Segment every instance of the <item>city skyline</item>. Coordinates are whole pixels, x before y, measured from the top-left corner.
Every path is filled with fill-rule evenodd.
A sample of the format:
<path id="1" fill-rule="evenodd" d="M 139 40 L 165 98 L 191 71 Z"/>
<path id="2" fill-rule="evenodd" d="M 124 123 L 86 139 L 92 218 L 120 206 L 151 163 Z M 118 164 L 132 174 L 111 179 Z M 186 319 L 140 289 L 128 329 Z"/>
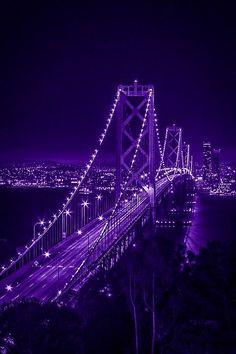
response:
<path id="1" fill-rule="evenodd" d="M 0 115 L 1 119 L 0 140 L 0 353 L 85 354 L 164 353 L 187 354 L 233 354 L 236 347 L 235 275 L 236 271 L 236 149 L 235 132 L 236 105 L 236 26 L 234 4 L 205 1 L 174 0 L 149 2 L 127 1 L 103 3 L 83 2 L 10 0 L 0 4 Z"/>
<path id="2" fill-rule="evenodd" d="M 49 160 L 77 162 L 85 162 L 103 126 L 103 121 L 109 111 L 112 98 L 119 84 L 131 84 L 136 77 L 141 84 L 153 84 L 156 92 L 155 104 L 163 137 L 165 127 L 174 123 L 179 126 L 183 126 L 196 160 L 201 153 L 201 141 L 208 139 L 222 150 L 223 157 L 235 163 L 236 149 L 234 136 L 235 98 L 235 26 L 230 8 L 222 9 L 215 4 L 194 5 L 188 3 L 178 6 L 173 2 L 153 8 L 147 4 L 140 7 L 126 5 L 126 11 L 122 11 L 122 7 L 117 5 L 114 10 L 109 6 L 97 8 L 95 13 L 85 4 L 78 6 L 67 6 L 63 3 L 55 9 L 51 6 L 31 4 L 24 6 L 14 3 L 2 5 L 1 17 L 2 54 L 1 59 L 2 91 L 0 105 L 1 111 L 0 162 L 19 160 Z"/>

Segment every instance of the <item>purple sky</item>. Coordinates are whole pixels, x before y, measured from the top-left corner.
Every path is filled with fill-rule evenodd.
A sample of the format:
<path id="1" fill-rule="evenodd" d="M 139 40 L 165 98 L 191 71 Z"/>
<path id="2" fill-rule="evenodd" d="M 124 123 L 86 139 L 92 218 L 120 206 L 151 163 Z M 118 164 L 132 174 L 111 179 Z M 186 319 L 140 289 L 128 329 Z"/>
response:
<path id="1" fill-rule="evenodd" d="M 225 157 L 236 162 L 235 124 L 236 110 L 235 106 L 236 82 L 236 27 L 233 8 L 229 6 L 220 7 L 214 2 L 193 2 L 163 1 L 164 5 L 152 6 L 146 2 L 141 5 L 124 2 L 110 2 L 110 5 L 95 7 L 89 1 L 87 6 L 78 1 L 73 3 L 66 1 L 54 6 L 42 1 L 21 2 L 11 0 L 0 4 L 0 39 L 1 47 L 0 70 L 0 114 L 1 118 L 0 141 L 0 162 L 21 159 L 50 159 L 62 161 L 81 161 L 95 147 L 98 135 L 103 127 L 118 84 L 130 84 L 136 78 L 142 83 L 153 83 L 156 90 L 156 104 L 163 136 L 164 127 L 174 122 L 183 127 L 185 139 L 191 143 L 196 157 L 201 151 L 201 144 L 204 139 L 210 140 L 212 144 L 223 149 Z"/>

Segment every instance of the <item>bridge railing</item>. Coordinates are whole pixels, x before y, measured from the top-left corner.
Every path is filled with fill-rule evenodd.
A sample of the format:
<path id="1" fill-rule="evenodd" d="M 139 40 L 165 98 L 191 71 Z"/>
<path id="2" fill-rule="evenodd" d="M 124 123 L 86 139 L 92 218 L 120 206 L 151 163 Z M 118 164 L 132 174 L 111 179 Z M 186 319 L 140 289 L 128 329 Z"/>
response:
<path id="1" fill-rule="evenodd" d="M 116 244 L 136 223 L 149 208 L 149 199 L 148 195 L 143 191 L 140 195 L 129 201 L 129 205 L 125 207 L 118 210 L 109 223 L 109 225 L 106 230 L 93 246 L 88 255 L 81 264 L 71 278 L 59 292 L 57 298 L 63 293 L 68 290 L 72 288 L 74 284 L 78 283 L 82 284 L 84 283 L 84 279 L 90 276 L 95 272 L 99 270 L 103 258 L 108 255 Z"/>
<path id="2" fill-rule="evenodd" d="M 24 248 L 21 252 L 18 253 L 15 259 L 11 259 L 7 266 L 3 266 L 0 273 L 0 279 L 6 276 L 12 272 L 19 269 L 24 265 L 50 250 L 54 246 L 76 232 L 77 232 L 79 237 L 81 228 L 110 209 L 114 202 L 114 193 L 108 192 L 102 195 L 100 194 L 92 193 L 88 195 L 84 195 L 79 193 L 72 199 L 65 210 L 59 210 L 57 215 L 56 213 L 52 220 L 47 223 L 42 232 L 37 233 L 36 237 L 31 240 Z"/>

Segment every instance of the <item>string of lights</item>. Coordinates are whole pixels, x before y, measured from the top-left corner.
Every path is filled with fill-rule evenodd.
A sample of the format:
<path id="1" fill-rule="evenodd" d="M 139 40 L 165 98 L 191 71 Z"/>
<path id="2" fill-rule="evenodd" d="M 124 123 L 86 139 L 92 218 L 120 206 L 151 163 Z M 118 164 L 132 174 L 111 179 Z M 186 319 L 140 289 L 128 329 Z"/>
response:
<path id="1" fill-rule="evenodd" d="M 157 168 L 156 178 L 158 178 L 161 170 L 163 166 L 164 174 L 170 182 L 174 180 L 173 179 L 174 177 L 169 176 L 169 173 L 172 173 L 172 169 L 171 171 L 167 170 L 166 166 L 165 165 L 164 159 L 166 148 L 168 133 L 168 128 L 166 128 L 165 136 L 164 141 L 163 150 L 162 148 L 160 138 L 158 123 L 158 120 L 155 116 L 155 123 L 157 138 L 159 150 L 160 156 L 160 163 L 158 169 Z"/>
<path id="2" fill-rule="evenodd" d="M 144 117 L 139 135 L 139 136 L 136 143 L 135 149 L 127 175 L 122 189 L 113 209 L 111 214 L 104 225 L 104 226 L 98 238 L 91 249 L 88 255 L 83 261 L 80 266 L 79 266 L 71 277 L 68 282 L 65 283 L 64 287 L 60 290 L 58 292 L 56 296 L 52 301 L 56 301 L 59 297 L 67 288 L 73 281 L 78 274 L 83 268 L 88 261 L 100 242 L 102 241 L 105 236 L 106 238 L 105 232 L 107 229 L 114 216 L 117 209 L 120 205 L 120 203 L 125 192 L 131 175 L 136 161 L 137 154 L 139 150 L 142 138 L 143 138 L 144 129 L 147 121 L 147 117 L 153 92 L 152 88 L 151 90 L 150 88 L 147 103 L 144 116 Z"/>
<path id="3" fill-rule="evenodd" d="M 17 259 L 10 259 L 10 264 L 7 266 L 2 266 L 0 276 L 7 271 L 29 251 L 40 239 L 46 235 L 49 230 L 56 222 L 63 213 L 68 213 L 69 211 L 68 207 L 78 190 L 88 174 L 92 165 L 98 154 L 101 147 L 106 136 L 114 115 L 116 108 L 118 104 L 121 92 L 121 88 L 118 88 L 114 102 L 108 118 L 107 118 L 105 127 L 100 136 L 98 142 L 98 147 L 94 151 L 91 156 L 78 182 L 78 185 L 74 187 L 74 189 L 69 195 L 66 199 L 66 202 L 62 204 L 62 209 L 59 209 L 58 213 L 53 215 L 53 220 L 50 220 L 47 222 L 48 226 L 45 226 L 43 232 L 38 234 L 36 238 L 32 239 L 31 244 L 25 246 L 25 251 L 21 253 L 19 251 Z M 46 222 L 43 223 L 46 225 Z"/>

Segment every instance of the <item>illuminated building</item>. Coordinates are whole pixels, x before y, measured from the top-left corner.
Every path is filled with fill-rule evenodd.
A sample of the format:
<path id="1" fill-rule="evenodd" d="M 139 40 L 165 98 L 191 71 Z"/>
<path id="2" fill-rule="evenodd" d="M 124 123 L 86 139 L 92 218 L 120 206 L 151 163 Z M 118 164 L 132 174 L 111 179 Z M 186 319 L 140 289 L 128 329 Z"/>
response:
<path id="1" fill-rule="evenodd" d="M 213 180 L 219 182 L 220 180 L 220 149 L 213 149 L 212 152 L 212 176 Z"/>
<path id="2" fill-rule="evenodd" d="M 212 154 L 211 143 L 207 142 L 203 142 L 203 165 L 202 170 L 203 178 L 204 182 L 209 182 L 211 177 L 212 167 Z"/>

